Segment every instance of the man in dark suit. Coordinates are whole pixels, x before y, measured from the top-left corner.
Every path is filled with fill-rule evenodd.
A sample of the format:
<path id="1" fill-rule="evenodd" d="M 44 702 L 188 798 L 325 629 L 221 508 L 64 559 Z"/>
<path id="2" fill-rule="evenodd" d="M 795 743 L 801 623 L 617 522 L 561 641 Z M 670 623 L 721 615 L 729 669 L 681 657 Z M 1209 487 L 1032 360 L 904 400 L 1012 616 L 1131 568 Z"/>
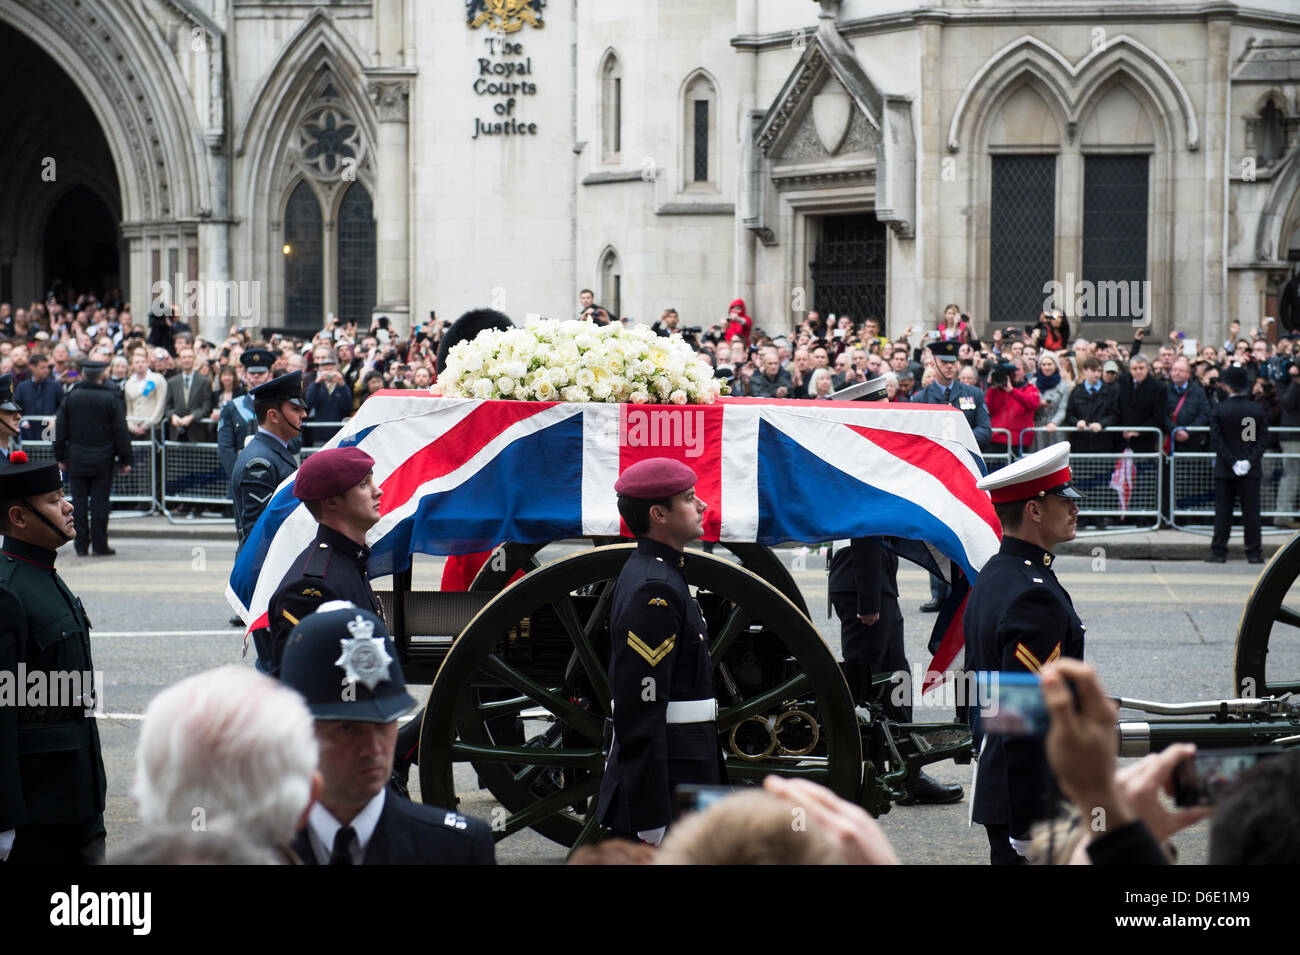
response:
<path id="1" fill-rule="evenodd" d="M 1137 355 L 1130 360 L 1128 375 L 1121 376 L 1117 384 L 1119 391 L 1119 426 L 1126 428 L 1147 428 L 1162 429 L 1166 416 L 1164 383 L 1152 376 L 1150 365 L 1145 356 Z M 1132 430 L 1125 430 L 1121 436 L 1135 454 L 1151 453 L 1157 450 L 1160 435 Z"/>
<path id="2" fill-rule="evenodd" d="M 1064 426 L 1073 429 L 1068 432 L 1072 452 L 1078 453 L 1105 453 L 1113 450 L 1113 438 L 1102 429 L 1115 426 L 1119 421 L 1118 393 L 1115 386 L 1102 381 L 1102 365 L 1096 358 L 1090 357 L 1083 361 L 1081 369 L 1084 380 L 1075 385 L 1069 394 Z"/>
<path id="3" fill-rule="evenodd" d="M 1215 522 L 1210 554 L 1205 558 L 1206 562 L 1225 563 L 1235 500 L 1240 499 L 1243 524 L 1245 550 L 1249 563 L 1262 563 L 1260 497 L 1261 462 L 1269 441 L 1268 415 L 1264 408 L 1247 396 L 1248 377 L 1243 367 L 1232 365 L 1222 371 L 1221 380 L 1230 393 L 1214 410 L 1210 420 L 1210 446 L 1215 455 Z"/>
<path id="4" fill-rule="evenodd" d="M 116 552 L 108 546 L 107 530 L 111 489 L 115 459 L 124 476 L 131 472 L 132 448 L 125 418 L 125 406 L 121 391 L 103 382 L 107 363 L 85 360 L 81 365 L 82 380 L 68 395 L 57 414 L 53 449 L 56 460 L 68 475 L 76 522 L 77 540 L 73 547 L 82 557 L 89 552 L 97 556 L 111 556 Z"/>
<path id="5" fill-rule="evenodd" d="M 210 440 L 208 418 L 212 411 L 213 395 L 210 381 L 206 376 L 196 372 L 194 351 L 191 346 L 183 345 L 178 350 L 179 372 L 168 380 L 165 419 L 169 425 L 168 438 L 173 441 L 202 442 Z"/>
<path id="6" fill-rule="evenodd" d="M 294 838 L 293 849 L 305 864 L 340 865 L 494 864 L 494 841 L 487 824 L 445 809 L 410 802 L 388 791 L 399 717 L 417 705 L 407 691 L 395 646 L 380 617 L 345 601 L 332 601 L 302 620 L 293 632 L 284 656 L 282 682 L 302 693 L 315 720 L 323 785 L 318 802 L 309 811 L 306 827 Z"/>
<path id="7" fill-rule="evenodd" d="M 723 785 L 727 780 L 716 720 L 717 711 L 706 623 L 684 577 L 684 547 L 701 535 L 705 505 L 695 495 L 696 474 L 682 462 L 652 457 L 628 467 L 615 484 L 620 515 L 637 538 L 637 549 L 621 570 L 612 595 L 609 623 L 611 639 L 610 680 L 613 699 L 614 736 L 599 794 L 596 816 L 619 837 L 658 845 L 672 817 L 672 794 L 678 784 Z"/>
<path id="8" fill-rule="evenodd" d="M 1083 659 L 1084 629 L 1068 594 L 1054 575 L 1052 547 L 1075 537 L 1080 494 L 1070 485 L 1069 447 L 1058 443 L 1027 456 L 977 481 L 978 487 L 989 492 L 1003 529 L 1001 549 L 986 562 L 969 594 L 963 618 L 967 670 L 1035 673 L 1062 656 Z M 1041 737 L 981 734 L 978 719 L 974 727 L 979 753 L 973 796 L 972 819 L 986 828 L 993 864 L 1022 864 L 1033 823 L 1053 816 L 1059 798 Z"/>
<path id="9" fill-rule="evenodd" d="M 912 721 L 910 666 L 904 649 L 904 621 L 899 607 L 897 578 L 898 558 L 875 537 L 835 541 L 831 546 L 828 586 L 830 602 L 841 622 L 841 640 L 846 671 L 860 667 L 864 678 L 901 672 L 907 677 L 902 683 L 892 682 L 882 687 L 877 697 L 887 718 L 904 723 Z M 964 792 L 959 784 L 942 784 L 921 771 L 905 803 L 943 804 L 960 801 Z M 907 702 L 897 703 L 894 694 L 906 690 Z"/>
<path id="10" fill-rule="evenodd" d="M 62 384 L 51 375 L 52 367 L 47 356 L 38 353 L 32 355 L 29 361 L 30 377 L 18 382 L 14 392 L 17 402 L 22 405 L 27 416 L 52 416 L 57 413 L 65 397 Z M 23 437 L 28 440 L 49 440 L 43 436 L 43 423 L 38 420 L 28 422 L 24 427 Z"/>

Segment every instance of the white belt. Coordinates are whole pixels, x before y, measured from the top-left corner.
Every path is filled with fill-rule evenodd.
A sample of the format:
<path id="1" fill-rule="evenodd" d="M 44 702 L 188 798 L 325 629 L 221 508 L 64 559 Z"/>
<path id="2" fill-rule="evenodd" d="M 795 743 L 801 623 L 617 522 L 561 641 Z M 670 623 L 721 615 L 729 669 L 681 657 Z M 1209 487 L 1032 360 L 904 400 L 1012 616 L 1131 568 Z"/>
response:
<path id="1" fill-rule="evenodd" d="M 678 701 L 671 701 L 667 704 L 666 715 L 666 724 L 680 724 L 710 722 L 716 720 L 718 715 L 718 706 L 715 698 L 700 700 Z"/>

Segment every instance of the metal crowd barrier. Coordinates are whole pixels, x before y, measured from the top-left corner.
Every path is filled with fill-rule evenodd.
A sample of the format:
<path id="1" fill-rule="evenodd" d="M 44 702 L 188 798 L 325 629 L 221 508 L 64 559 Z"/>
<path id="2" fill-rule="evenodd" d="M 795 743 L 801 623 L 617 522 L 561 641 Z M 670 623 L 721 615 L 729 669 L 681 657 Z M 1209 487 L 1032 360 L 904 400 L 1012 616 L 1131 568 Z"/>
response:
<path id="1" fill-rule="evenodd" d="M 1012 434 L 1008 429 L 998 428 L 993 428 L 991 433 L 1003 435 L 1005 440 L 1003 446 L 1007 450 L 1000 452 L 991 450 L 982 454 L 987 471 L 991 473 L 1009 464 L 1016 457 L 1011 445 Z M 991 442 L 987 445 L 990 449 L 997 448 L 998 444 Z"/>
<path id="2" fill-rule="evenodd" d="M 1117 450 L 1104 452 L 1071 452 L 1069 459 L 1073 486 L 1085 497 L 1080 503 L 1079 522 L 1113 518 L 1138 519 L 1140 523 L 1119 528 L 1110 528 L 1110 532 L 1141 532 L 1158 529 L 1162 518 L 1163 469 L 1162 434 L 1161 429 L 1118 426 L 1087 434 L 1111 434 Z M 1124 431 L 1155 437 L 1155 450 L 1151 452 L 1125 452 L 1122 448 Z M 1058 427 L 1054 432 L 1041 427 L 1025 429 L 1021 432 L 1022 446 L 1028 434 L 1036 445 L 1040 434 L 1057 439 L 1067 436 L 1075 430 Z"/>
<path id="3" fill-rule="evenodd" d="M 151 425 L 146 437 L 131 440 L 132 468 L 128 475 L 115 469 L 110 492 L 111 515 L 122 514 L 137 516 L 151 514 L 158 509 L 154 490 L 157 471 L 154 450 L 155 431 Z M 42 440 L 24 440 L 21 446 L 31 461 L 38 463 L 56 462 L 53 450 L 54 423 L 55 416 L 32 416 L 23 416 L 23 424 L 35 423 L 41 426 Z M 129 504 L 148 505 L 147 509 L 118 507 Z"/>
<path id="4" fill-rule="evenodd" d="M 1188 433 L 1201 439 L 1198 443 L 1204 449 L 1195 451 L 1180 451 L 1178 443 L 1173 443 L 1173 453 L 1168 459 L 1171 508 L 1168 521 L 1174 528 L 1206 534 L 1215 514 L 1215 491 L 1214 464 L 1216 455 L 1209 447 L 1209 427 L 1188 427 Z M 1300 428 L 1278 428 L 1269 429 L 1270 437 L 1283 442 L 1284 452 L 1265 452 L 1261 464 L 1261 516 L 1268 531 L 1268 523 L 1280 519 L 1296 519 L 1300 511 Z M 1293 452 L 1285 451 L 1285 444 L 1297 443 Z M 1200 527 L 1189 526 L 1197 523 L 1204 525 Z"/>

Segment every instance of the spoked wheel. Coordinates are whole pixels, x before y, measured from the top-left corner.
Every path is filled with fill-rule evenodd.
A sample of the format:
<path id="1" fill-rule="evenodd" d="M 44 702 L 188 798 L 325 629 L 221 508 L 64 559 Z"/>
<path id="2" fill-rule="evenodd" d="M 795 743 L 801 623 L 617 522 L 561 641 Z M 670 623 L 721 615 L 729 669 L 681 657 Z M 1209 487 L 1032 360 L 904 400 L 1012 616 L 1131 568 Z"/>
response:
<path id="1" fill-rule="evenodd" d="M 1236 640 L 1234 669 L 1236 695 L 1260 697 L 1300 692 L 1300 588 L 1294 587 L 1300 575 L 1300 534 L 1274 554 L 1261 574 L 1245 606 Z"/>
<path id="2" fill-rule="evenodd" d="M 605 762 L 601 749 L 603 722 L 611 710 L 607 665 L 609 598 L 614 580 L 636 545 L 623 543 L 565 557 L 534 570 L 499 594 L 466 627 L 445 659 L 432 685 L 420 745 L 421 786 L 427 802 L 448 806 L 456 804 L 453 764 L 469 762 L 509 815 L 495 828 L 498 839 L 527 827 L 565 845 L 584 844 L 601 836 L 594 809 Z M 719 734 L 724 741 L 735 739 L 744 759 L 727 747 L 727 773 L 732 784 L 758 781 L 766 774 L 798 775 L 821 782 L 845 798 L 857 799 L 861 780 L 861 744 L 854 705 L 838 664 L 806 614 L 764 579 L 728 561 L 692 551 L 684 575 L 719 621 L 710 646 L 720 703 Z M 527 732 L 524 746 L 495 743 L 489 722 L 516 715 L 545 730 Z"/>
<path id="3" fill-rule="evenodd" d="M 762 544 L 720 542 L 719 546 L 726 548 L 739 560 L 741 565 L 765 580 L 790 600 L 807 617 L 808 611 L 805 599 L 790 571 L 772 549 Z M 469 590 L 474 591 L 500 592 L 519 569 L 529 573 L 541 566 L 535 555 L 547 545 L 508 542 L 498 546 L 476 576 Z"/>

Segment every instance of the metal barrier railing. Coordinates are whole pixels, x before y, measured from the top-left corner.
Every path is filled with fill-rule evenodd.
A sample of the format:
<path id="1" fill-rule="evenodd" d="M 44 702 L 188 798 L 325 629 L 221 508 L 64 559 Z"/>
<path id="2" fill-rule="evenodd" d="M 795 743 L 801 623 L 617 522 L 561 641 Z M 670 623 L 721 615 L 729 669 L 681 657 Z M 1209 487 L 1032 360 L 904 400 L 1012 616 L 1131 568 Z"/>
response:
<path id="1" fill-rule="evenodd" d="M 1151 522 L 1115 528 L 1111 531 L 1138 532 L 1156 530 L 1161 522 L 1164 466 L 1161 445 L 1163 434 L 1159 428 L 1118 426 L 1085 432 L 1088 436 L 1111 434 L 1117 450 L 1102 452 L 1071 452 L 1069 462 L 1072 474 L 1071 485 L 1085 497 L 1080 503 L 1080 522 L 1113 518 L 1132 519 L 1148 518 Z M 1154 440 L 1156 450 L 1136 452 L 1117 448 L 1126 433 L 1148 436 Z M 1037 428 L 1024 429 L 1020 434 L 1023 447 L 1027 435 L 1037 445 L 1040 434 L 1067 438 L 1074 430 Z"/>
<path id="2" fill-rule="evenodd" d="M 134 516 L 153 513 L 158 507 L 154 489 L 157 474 L 155 453 L 155 429 L 151 425 L 144 438 L 138 438 L 131 441 L 132 458 L 130 474 L 123 474 L 115 468 L 110 493 L 111 514 L 127 514 Z M 23 424 L 39 424 L 41 434 L 51 436 L 40 440 L 23 440 L 22 447 L 32 462 L 39 463 L 54 463 L 56 459 L 53 451 L 54 421 L 56 416 L 32 416 L 22 418 Z M 117 505 L 136 504 L 148 505 L 148 509 L 142 512 L 139 508 L 119 509 Z"/>
<path id="3" fill-rule="evenodd" d="M 161 508 L 169 520 L 175 520 L 177 505 L 207 505 L 215 509 L 223 509 L 230 503 L 229 486 L 216 443 L 171 441 L 163 442 L 161 454 L 162 469 Z M 189 517 L 190 522 L 197 520 L 214 523 L 232 523 L 234 517 L 196 518 L 191 510 Z"/>
<path id="4" fill-rule="evenodd" d="M 1011 444 L 1012 435 L 1008 429 L 1000 428 L 993 428 L 991 433 L 1004 435 L 1004 440 L 1000 445 L 991 441 L 987 446 L 991 449 L 1001 447 L 1007 449 L 1004 451 L 992 450 L 982 454 L 987 471 L 991 473 L 1011 463 L 1016 456 Z"/>
<path id="5" fill-rule="evenodd" d="M 1174 528 L 1208 534 L 1208 528 L 1187 526 L 1198 518 L 1208 525 L 1215 515 L 1215 489 L 1214 466 L 1217 455 L 1209 447 L 1209 427 L 1190 427 L 1185 430 L 1197 440 L 1198 451 L 1182 451 L 1176 442 L 1168 461 L 1169 477 L 1170 512 L 1167 519 Z M 1266 451 L 1261 462 L 1260 511 L 1262 520 L 1300 517 L 1300 428 L 1278 428 L 1269 429 L 1270 437 L 1278 439 L 1283 449 L 1282 453 Z"/>

